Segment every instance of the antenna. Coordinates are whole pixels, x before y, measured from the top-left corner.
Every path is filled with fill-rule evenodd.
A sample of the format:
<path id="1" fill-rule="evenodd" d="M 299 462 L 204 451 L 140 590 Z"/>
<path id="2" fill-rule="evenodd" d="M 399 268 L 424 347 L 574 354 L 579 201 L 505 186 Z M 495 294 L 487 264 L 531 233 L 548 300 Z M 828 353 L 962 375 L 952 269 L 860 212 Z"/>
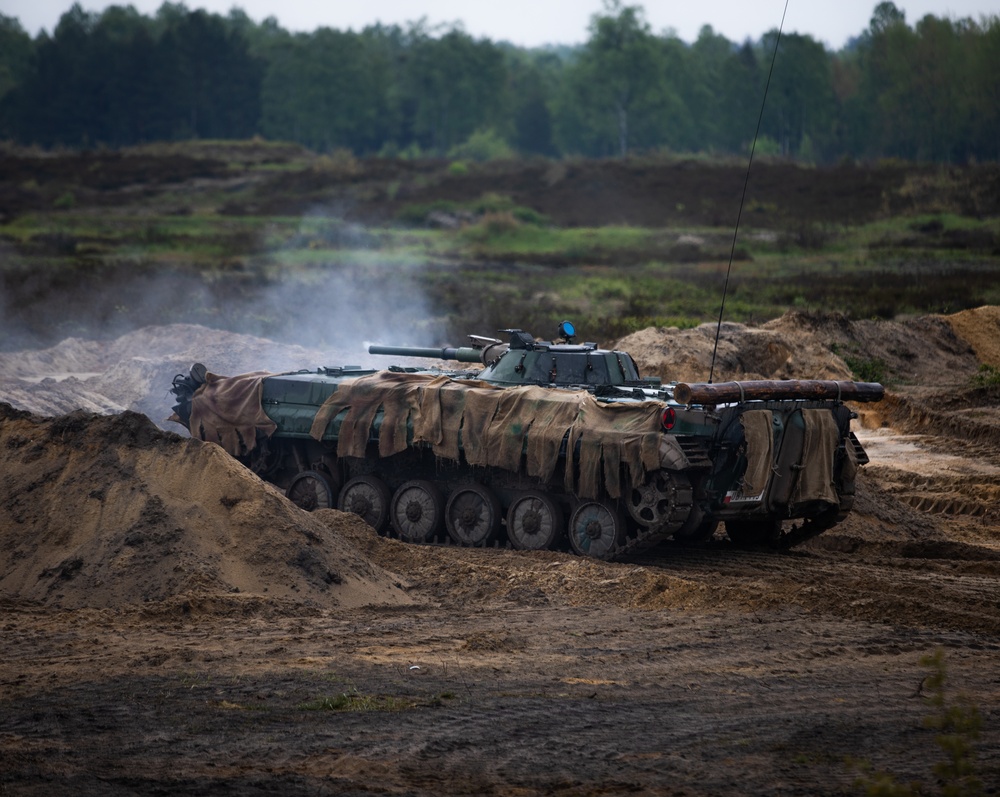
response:
<path id="1" fill-rule="evenodd" d="M 713 383 L 714 370 L 725 304 L 741 218 L 749 181 L 750 172 L 767 96 L 783 26 L 789 0 L 786 0 L 773 51 L 772 58 L 750 154 L 733 239 L 717 326 L 710 369 L 708 384 Z"/>

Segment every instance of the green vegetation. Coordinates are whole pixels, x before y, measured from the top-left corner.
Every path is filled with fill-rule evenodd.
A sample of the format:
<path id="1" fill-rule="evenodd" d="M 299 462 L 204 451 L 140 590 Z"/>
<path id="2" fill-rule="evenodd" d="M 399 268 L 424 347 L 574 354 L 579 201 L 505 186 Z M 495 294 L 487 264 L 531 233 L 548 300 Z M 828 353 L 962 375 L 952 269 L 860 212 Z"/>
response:
<path id="1" fill-rule="evenodd" d="M 467 175 L 456 175 L 448 163 L 418 167 L 358 159 L 344 151 L 318 156 L 290 145 L 213 141 L 192 143 L 200 163 L 226 162 L 224 177 L 202 180 L 195 191 L 187 183 L 139 192 L 122 176 L 122 194 L 105 191 L 100 209 L 86 206 L 86 180 L 108 181 L 103 169 L 121 168 L 117 157 L 59 160 L 83 171 L 41 181 L 15 178 L 34 208 L 0 219 L 0 238 L 10 253 L 0 271 L 0 283 L 11 296 L 25 296 L 24 313 L 48 286 L 127 283 L 141 275 L 182 275 L 195 283 L 194 298 L 174 305 L 169 319 L 232 326 L 261 334 L 277 334 L 288 319 L 278 308 L 241 312 L 234 302 L 279 285 L 305 290 L 343 278 L 361 287 L 419 280 L 419 294 L 433 310 L 435 328 L 460 341 L 464 334 L 517 326 L 544 334 L 563 318 L 572 318 L 588 338 L 604 343 L 648 326 L 691 326 L 717 319 L 732 243 L 732 231 L 703 198 L 693 219 L 679 216 L 658 227 L 629 224 L 572 227 L 498 189 L 531 175 L 534 163 L 505 162 L 492 176 L 475 173 L 483 165 L 469 162 Z M 975 180 L 958 174 L 949 182 L 937 176 L 933 196 L 917 202 L 916 212 L 872 212 L 868 220 L 815 222 L 787 218 L 788 205 L 765 194 L 739 234 L 726 304 L 725 320 L 760 323 L 792 308 L 815 312 L 839 311 L 852 318 L 893 317 L 901 313 L 951 312 L 1000 301 L 1000 223 L 995 216 L 925 211 L 920 202 L 940 204 L 946 196 L 975 193 Z M 295 213 L 314 202 L 307 193 L 315 183 L 347 187 L 347 202 L 372 201 L 383 221 L 368 226 L 322 212 Z M 131 149 L 123 160 L 135 158 L 140 180 L 174 169 L 174 144 Z M 132 296 L 108 306 L 117 318 L 144 323 L 168 319 L 140 317 L 149 305 Z M 848 351 L 845 359 L 859 380 L 884 381 L 884 363 L 859 360 Z M 646 158 L 641 169 L 618 177 L 641 185 L 645 173 L 670 172 L 674 161 Z M 571 166 L 588 182 L 605 173 L 607 162 L 577 162 Z M 562 165 L 551 164 L 536 180 L 543 191 L 548 179 L 564 179 Z M 225 296 L 232 316 L 224 318 L 209 294 Z M 710 177 L 718 168 L 713 162 L 684 167 Z M 245 178 L 235 190 L 222 188 L 234 173 Z M 616 213 L 615 199 L 591 200 Z M 982 372 L 977 383 L 992 384 L 992 372 Z M 480 193 L 467 197 L 466 176 Z M 592 212 L 582 203 L 569 212 Z M 275 173 L 278 160 L 290 168 Z M 563 212 L 559 204 L 537 205 Z M 35 160 L 24 158 L 26 174 Z"/>
<path id="2" fill-rule="evenodd" d="M 407 158 L 450 157 L 464 166 L 522 155 L 603 157 L 642 153 L 741 154 L 748 152 L 775 48 L 776 28 L 756 42 L 734 43 L 705 25 L 693 43 L 651 29 L 642 6 L 607 0 L 591 20 L 588 40 L 580 45 L 528 50 L 471 36 L 458 26 L 431 27 L 424 20 L 403 27 L 376 25 L 356 32 L 321 28 L 304 34 L 283 30 L 272 17 L 257 23 L 236 7 L 226 17 L 168 2 L 150 17 L 122 4 L 91 14 L 77 4 L 64 14 L 52 33 L 29 37 L 16 19 L 0 14 L 0 137 L 26 145 L 116 148 L 149 142 L 262 137 L 296 142 L 317 151 Z M 807 164 L 881 158 L 951 163 L 1000 159 L 1000 103 L 1000 16 L 957 19 L 927 15 L 911 25 L 893 2 L 878 2 L 867 27 L 841 51 L 832 52 L 814 38 L 787 30 L 781 37 L 756 150 L 761 157 L 790 157 Z"/>
<path id="3" fill-rule="evenodd" d="M 513 158 L 516 154 L 514 150 L 494 128 L 484 130 L 478 130 L 472 133 L 466 141 L 451 148 L 448 153 L 449 158 L 460 159 L 467 159 L 475 161 L 486 161 Z"/>
<path id="4" fill-rule="evenodd" d="M 844 355 L 843 358 L 845 363 L 852 372 L 856 380 L 864 382 L 874 382 L 885 383 L 887 379 L 887 364 L 880 358 L 865 359 L 850 355 Z"/>
<path id="5" fill-rule="evenodd" d="M 517 205 L 508 197 L 488 192 L 475 201 L 463 202 L 448 200 L 440 200 L 424 203 L 409 203 L 403 206 L 396 215 L 397 221 L 410 226 L 437 226 L 458 227 L 468 223 L 500 215 L 509 215 L 514 223 L 521 223 L 538 226 L 548 225 L 548 221 L 544 216 L 531 208 Z M 463 161 L 451 163 L 448 169 L 450 174 L 460 173 L 464 175 L 467 171 Z M 461 165 L 463 169 L 455 170 L 455 165 Z"/>
<path id="6" fill-rule="evenodd" d="M 978 372 L 971 377 L 971 382 L 974 387 L 995 387 L 1000 386 L 1000 368 L 985 363 L 979 366 Z"/>

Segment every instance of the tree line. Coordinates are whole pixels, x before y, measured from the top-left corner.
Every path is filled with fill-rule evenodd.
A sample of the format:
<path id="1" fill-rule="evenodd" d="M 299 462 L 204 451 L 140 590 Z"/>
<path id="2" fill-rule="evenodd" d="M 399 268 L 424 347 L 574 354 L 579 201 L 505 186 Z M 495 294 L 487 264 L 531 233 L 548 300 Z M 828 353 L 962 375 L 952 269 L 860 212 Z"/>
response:
<path id="1" fill-rule="evenodd" d="M 0 138 L 47 147 L 118 147 L 159 140 L 265 137 L 299 142 L 319 152 L 345 148 L 361 155 L 487 158 L 514 154 L 603 157 L 645 152 L 744 154 L 754 139 L 765 86 L 775 60 L 757 142 L 757 150 L 823 164 L 846 158 L 893 158 L 945 162 L 1000 159 L 1000 16 L 958 20 L 927 15 L 911 26 L 893 2 L 877 3 L 868 27 L 836 53 L 809 36 L 772 30 L 757 41 L 731 42 L 706 25 L 692 44 L 652 30 L 641 7 L 608 0 L 592 18 L 587 41 L 580 46 L 528 49 L 471 36 L 459 27 L 375 25 L 358 32 L 321 28 L 309 33 L 291 33 L 269 18 L 258 24 L 237 8 L 222 16 L 167 1 L 150 17 L 129 6 L 113 6 L 96 15 L 74 5 L 51 32 L 30 38 L 16 19 L 0 14 Z"/>

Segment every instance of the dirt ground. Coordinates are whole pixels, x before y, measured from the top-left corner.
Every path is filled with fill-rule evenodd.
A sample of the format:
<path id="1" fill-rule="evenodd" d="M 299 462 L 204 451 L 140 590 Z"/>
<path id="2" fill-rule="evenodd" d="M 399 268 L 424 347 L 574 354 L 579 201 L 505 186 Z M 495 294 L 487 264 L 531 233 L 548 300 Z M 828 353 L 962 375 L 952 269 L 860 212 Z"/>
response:
<path id="1" fill-rule="evenodd" d="M 218 372 L 315 366 L 317 353 L 197 326 L 147 328 L 111 341 L 68 340 L 49 350 L 0 354 L 0 513 L 0 795 L 99 794 L 664 794 L 858 794 L 869 767 L 939 794 L 935 765 L 946 757 L 926 718 L 935 714 L 928 654 L 943 650 L 947 669 L 946 704 L 977 709 L 982 720 L 973 767 L 987 794 L 1000 793 L 1000 388 L 970 388 L 969 377 L 980 363 L 1000 364 L 1000 307 L 881 323 L 792 314 L 755 329 L 727 324 L 720 347 L 721 376 L 843 376 L 842 352 L 883 360 L 892 388 L 886 402 L 861 408 L 856 428 L 873 461 L 863 470 L 855 510 L 844 523 L 789 553 L 737 550 L 721 535 L 699 547 L 665 545 L 638 560 L 609 564 L 562 554 L 408 545 L 379 537 L 356 518 L 332 510 L 304 513 L 217 448 L 158 428 L 169 411 L 169 378 L 198 358 Z M 703 365 L 702 330 L 645 330 L 625 343 L 648 373 L 691 379 Z"/>

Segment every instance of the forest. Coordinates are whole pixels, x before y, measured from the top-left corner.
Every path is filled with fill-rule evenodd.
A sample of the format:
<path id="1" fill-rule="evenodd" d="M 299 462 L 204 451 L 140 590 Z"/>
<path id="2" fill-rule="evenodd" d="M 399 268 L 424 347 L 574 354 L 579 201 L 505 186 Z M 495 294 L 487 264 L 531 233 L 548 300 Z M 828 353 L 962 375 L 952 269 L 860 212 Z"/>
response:
<path id="1" fill-rule="evenodd" d="M 129 6 L 111 6 L 98 15 L 73 4 L 51 32 L 29 37 L 17 19 L 0 14 L 0 139 L 31 147 L 116 148 L 154 141 L 262 138 L 299 143 L 318 152 L 347 151 L 360 156 L 406 157 L 439 156 L 480 161 L 513 156 L 610 157 L 635 153 L 728 155 L 746 153 L 754 139 L 764 91 L 775 55 L 756 151 L 822 165 L 849 159 L 967 163 L 1000 160 L 1000 16 L 960 19 L 928 15 L 912 24 L 891 1 L 875 5 L 869 26 L 836 53 L 808 35 L 772 30 L 756 41 L 732 42 L 706 25 L 692 44 L 651 29 L 641 6 L 605 0 L 582 45 L 527 49 L 468 35 L 459 24 L 434 28 L 422 20 L 405 26 L 372 26 L 358 32 L 321 28 L 309 33 L 289 33 L 272 17 L 257 23 L 236 7 L 224 16 L 166 1 L 152 17 Z"/>

